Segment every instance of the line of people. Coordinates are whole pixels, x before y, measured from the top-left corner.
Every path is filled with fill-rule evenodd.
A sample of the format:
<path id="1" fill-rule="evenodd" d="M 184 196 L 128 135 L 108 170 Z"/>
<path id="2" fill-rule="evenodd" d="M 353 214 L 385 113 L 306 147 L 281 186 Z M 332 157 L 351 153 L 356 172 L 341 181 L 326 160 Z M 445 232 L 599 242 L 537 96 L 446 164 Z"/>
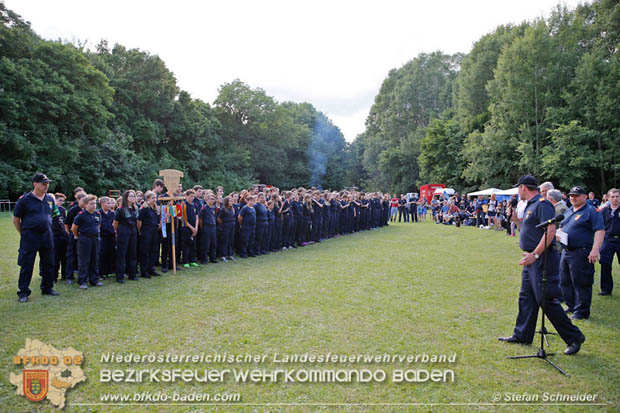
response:
<path id="1" fill-rule="evenodd" d="M 401 220 L 405 222 L 422 222 L 426 220 L 428 205 L 427 201 L 424 197 L 420 198 L 417 193 L 410 193 L 406 195 L 402 193 L 399 199 L 395 193 L 390 202 L 391 209 L 390 210 L 390 222 L 401 222 Z"/>
<path id="2" fill-rule="evenodd" d="M 160 179 L 156 179 L 151 190 L 145 192 L 126 190 L 119 199 L 89 195 L 80 187 L 74 189 L 74 199 L 65 211 L 66 196 L 61 193 L 47 194 L 49 180 L 44 174 L 38 174 L 39 183 L 33 180 L 34 191 L 23 196 L 16 205 L 14 220 L 22 224 L 18 230 L 26 229 L 22 222 L 30 222 L 27 204 L 42 202 L 43 207 L 36 211 L 38 226 L 34 232 L 49 234 L 49 241 L 42 245 L 22 235 L 19 263 L 21 267 L 18 295 L 21 301 L 27 301 L 35 254 L 45 252 L 45 258 L 41 258 L 42 291 L 57 295 L 52 286 L 60 277 L 67 284 L 77 283 L 81 289 L 102 286 L 105 278 L 115 278 L 118 283 L 161 275 L 155 270 L 158 263 L 164 273 L 172 267 L 172 240 L 175 233 L 176 259 L 179 269 L 235 259 L 235 252 L 241 259 L 277 251 L 301 247 L 327 239 L 360 231 L 374 229 L 388 225 L 391 198 L 389 194 L 348 191 L 332 192 L 314 189 L 297 188 L 281 193 L 276 187 L 267 187 L 262 190 L 257 186 L 225 196 L 221 186 L 214 191 L 197 186 L 184 192 L 181 183 L 172 195 L 173 201 L 159 201 L 170 197 Z"/>

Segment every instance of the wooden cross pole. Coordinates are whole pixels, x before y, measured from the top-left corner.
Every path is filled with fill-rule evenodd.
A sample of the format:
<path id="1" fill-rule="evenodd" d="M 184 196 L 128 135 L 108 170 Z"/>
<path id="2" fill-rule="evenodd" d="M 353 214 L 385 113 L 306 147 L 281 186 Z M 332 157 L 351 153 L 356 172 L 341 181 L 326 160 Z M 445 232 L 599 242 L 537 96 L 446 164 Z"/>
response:
<path id="1" fill-rule="evenodd" d="M 178 187 L 180 180 L 184 175 L 183 172 L 176 170 L 168 169 L 159 171 L 159 176 L 163 176 L 164 184 L 169 191 L 173 190 Z M 175 227 L 175 215 L 174 212 L 171 216 L 171 244 L 172 254 L 173 274 L 176 274 L 176 250 Z M 184 196 L 180 197 L 176 196 L 169 196 L 167 197 L 159 197 L 158 201 L 169 201 L 170 206 L 174 205 L 174 200 L 185 200 Z"/>

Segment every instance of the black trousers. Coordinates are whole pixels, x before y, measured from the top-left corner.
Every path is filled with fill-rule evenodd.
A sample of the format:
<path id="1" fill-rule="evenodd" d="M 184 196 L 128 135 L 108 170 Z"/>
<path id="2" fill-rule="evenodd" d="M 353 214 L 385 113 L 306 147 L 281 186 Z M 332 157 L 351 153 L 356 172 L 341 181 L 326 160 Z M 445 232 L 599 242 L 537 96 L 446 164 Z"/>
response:
<path id="1" fill-rule="evenodd" d="M 78 261 L 78 283 L 81 285 L 89 282 L 91 285 L 95 285 L 99 280 L 98 263 L 99 265 L 99 241 L 97 236 L 93 237 L 91 236 L 81 235 L 77 241 Z"/>
<path id="2" fill-rule="evenodd" d="M 532 343 L 535 333 L 539 306 L 543 306 L 545 314 L 563 340 L 569 345 L 577 341 L 581 336 L 581 331 L 573 325 L 560 304 L 558 298 L 560 294 L 558 273 L 559 269 L 558 263 L 559 259 L 557 251 L 549 249 L 547 260 L 547 280 L 545 284 L 545 301 L 542 300 L 543 255 L 532 264 L 523 267 L 521 289 L 519 295 L 519 310 L 513 335 L 521 341 Z"/>
<path id="3" fill-rule="evenodd" d="M 224 257 L 230 257 L 234 255 L 233 246 L 234 248 L 235 234 L 235 222 L 225 222 L 221 225 L 223 226 L 222 231 L 222 239 L 221 237 L 222 245 L 221 249 Z"/>
<path id="4" fill-rule="evenodd" d="M 216 261 L 217 249 L 217 230 L 216 226 L 212 226 L 204 225 L 202 229 L 201 243 L 201 247 L 202 255 L 199 259 L 204 263 L 206 263 L 208 257 L 212 261 Z"/>
<path id="5" fill-rule="evenodd" d="M 566 304 L 577 316 L 590 317 L 590 309 L 592 297 L 592 289 L 595 270 L 594 265 L 589 262 L 588 257 L 591 248 L 582 248 L 575 250 L 563 250 L 560 264 L 561 274 L 561 291 Z"/>
<path id="6" fill-rule="evenodd" d="M 161 266 L 162 270 L 172 268 L 172 243 L 171 224 L 166 222 L 166 237 L 163 237 L 163 234 L 161 230 L 159 232 L 159 236 L 161 247 Z M 179 234 L 175 232 L 176 242 L 177 248 L 179 246 L 178 239 Z"/>
<path id="7" fill-rule="evenodd" d="M 298 215 L 294 217 L 293 229 L 294 235 L 292 240 L 293 242 L 297 241 L 297 246 L 307 241 L 305 239 L 306 234 L 305 227 L 305 220 L 303 215 Z"/>
<path id="8" fill-rule="evenodd" d="M 137 244 L 138 238 L 137 229 L 134 227 L 131 228 L 124 225 L 119 225 L 117 234 L 116 257 L 116 279 L 121 281 L 126 273 L 129 279 L 136 279 L 137 265 Z"/>
<path id="9" fill-rule="evenodd" d="M 329 226 L 329 213 L 323 213 L 322 219 L 321 238 L 328 238 L 329 234 L 328 232 Z M 327 208 L 329 207 L 323 207 L 325 208 L 323 209 Z"/>
<path id="10" fill-rule="evenodd" d="M 274 251 L 279 250 L 282 248 L 283 224 L 283 216 L 274 216 L 273 229 L 271 236 L 270 244 L 270 249 Z"/>
<path id="11" fill-rule="evenodd" d="M 268 221 L 256 221 L 255 238 L 255 253 L 260 254 L 267 254 L 267 239 Z"/>
<path id="12" fill-rule="evenodd" d="M 143 225 L 141 229 L 139 249 L 140 269 L 142 275 L 152 275 L 155 271 L 155 266 L 157 259 L 159 243 L 159 232 L 157 226 L 147 225 Z"/>
<path id="13" fill-rule="evenodd" d="M 66 252 L 68 243 L 68 239 L 65 235 L 61 237 L 54 237 L 54 269 L 53 271 L 54 281 L 57 281 L 59 272 L 60 270 L 61 278 L 63 278 L 66 271 Z"/>
<path id="14" fill-rule="evenodd" d="M 20 240 L 18 260 L 18 265 L 21 266 L 18 283 L 18 296 L 29 296 L 31 292 L 29 286 L 31 281 L 34 264 L 37 252 L 39 255 L 42 280 L 41 285 L 42 292 L 52 289 L 53 285 L 54 254 L 53 241 L 53 236 L 51 230 L 42 233 L 30 230 L 22 230 Z"/>
<path id="15" fill-rule="evenodd" d="M 312 223 L 312 235 L 311 240 L 315 241 L 316 242 L 320 241 L 320 236 L 321 220 L 319 216 L 313 216 Z"/>
<path id="16" fill-rule="evenodd" d="M 246 258 L 248 255 L 254 255 L 254 251 L 252 250 L 254 242 L 255 230 L 255 225 L 242 225 L 240 228 L 240 249 L 239 254 L 242 258 Z"/>
<path id="17" fill-rule="evenodd" d="M 100 236 L 99 261 L 99 275 L 105 275 L 114 274 L 116 270 L 115 261 L 115 245 L 116 243 L 114 235 Z"/>
<path id="18" fill-rule="evenodd" d="M 182 258 L 182 264 L 196 263 L 197 259 L 196 255 L 195 239 L 190 228 L 186 227 L 180 227 L 180 235 Z"/>
<path id="19" fill-rule="evenodd" d="M 74 273 L 78 271 L 77 262 L 77 242 L 71 233 L 67 242 L 66 259 L 66 271 L 63 278 L 71 280 L 75 279 L 74 278 Z"/>
<path id="20" fill-rule="evenodd" d="M 195 252 L 196 259 L 199 260 L 203 255 L 207 255 L 209 254 L 204 252 L 206 251 L 203 251 L 203 245 L 201 241 L 202 239 L 203 233 L 202 235 L 203 230 L 198 225 L 197 233 L 196 235 L 194 244 Z"/>
<path id="21" fill-rule="evenodd" d="M 613 289 L 612 265 L 614 256 L 615 255 L 620 263 L 620 238 L 609 238 L 609 237 L 604 240 L 600 253 L 601 275 L 601 279 L 600 283 L 601 287 L 601 292 L 611 294 Z"/>

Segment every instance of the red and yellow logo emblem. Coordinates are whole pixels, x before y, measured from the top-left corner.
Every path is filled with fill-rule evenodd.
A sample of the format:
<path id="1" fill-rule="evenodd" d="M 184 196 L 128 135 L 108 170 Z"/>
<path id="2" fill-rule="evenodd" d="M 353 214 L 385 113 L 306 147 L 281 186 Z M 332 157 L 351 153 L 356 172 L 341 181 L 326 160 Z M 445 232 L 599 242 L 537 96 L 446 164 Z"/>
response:
<path id="1" fill-rule="evenodd" d="M 49 387 L 49 370 L 23 370 L 23 391 L 26 398 L 36 402 L 43 400 L 47 395 Z"/>

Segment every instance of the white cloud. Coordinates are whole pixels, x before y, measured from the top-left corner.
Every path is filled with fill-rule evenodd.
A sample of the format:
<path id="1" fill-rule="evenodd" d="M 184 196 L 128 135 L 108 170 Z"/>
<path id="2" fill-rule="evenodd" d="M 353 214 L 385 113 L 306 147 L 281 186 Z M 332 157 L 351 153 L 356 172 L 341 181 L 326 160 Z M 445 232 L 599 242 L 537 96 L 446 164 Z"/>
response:
<path id="1" fill-rule="evenodd" d="M 196 1 L 132 1 L 110 0 L 104 2 L 25 0 L 5 0 L 6 6 L 31 22 L 34 30 L 45 38 L 88 40 L 91 46 L 101 39 L 148 51 L 161 57 L 175 74 L 181 88 L 206 101 L 213 103 L 219 86 L 238 77 L 253 87 L 260 87 L 279 100 L 308 101 L 327 114 L 343 131 L 348 142 L 364 129 L 364 121 L 382 82 L 390 69 L 399 67 L 420 53 L 441 50 L 447 53 L 467 52 L 478 38 L 501 24 L 515 23 L 549 14 L 558 1 L 540 0 L 502 1 L 498 0 L 425 2 L 419 1 L 331 1 L 321 0 L 310 2 L 251 0 L 222 2 Z M 570 0 L 567 5 L 574 7 L 579 1 Z"/>

